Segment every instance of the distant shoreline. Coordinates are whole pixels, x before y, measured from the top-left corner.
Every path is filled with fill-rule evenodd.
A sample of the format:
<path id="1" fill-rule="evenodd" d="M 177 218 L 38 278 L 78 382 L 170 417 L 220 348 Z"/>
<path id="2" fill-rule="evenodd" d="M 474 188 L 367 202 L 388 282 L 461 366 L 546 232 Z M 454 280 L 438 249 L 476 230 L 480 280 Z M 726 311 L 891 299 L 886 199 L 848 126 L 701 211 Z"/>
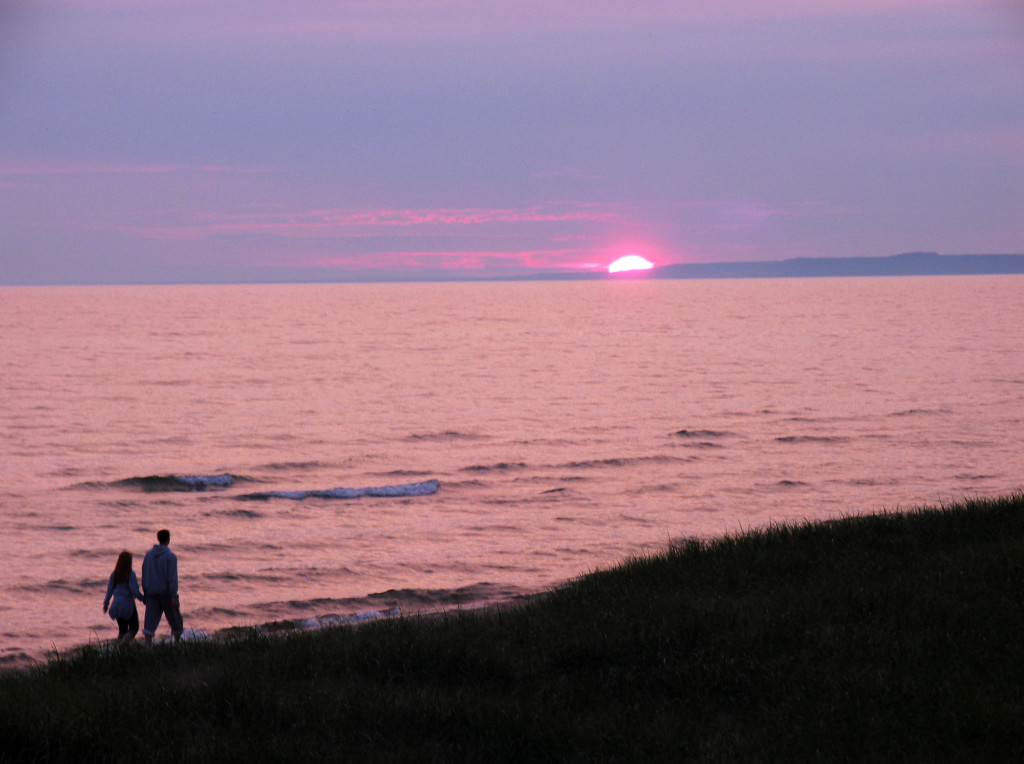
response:
<path id="1" fill-rule="evenodd" d="M 941 255 L 934 252 L 911 252 L 896 255 L 879 257 L 795 258 L 778 261 L 745 261 L 714 263 L 683 263 L 658 266 L 646 271 L 632 271 L 613 274 L 602 273 L 540 274 L 522 277 L 515 280 L 582 280 L 661 279 L 697 279 L 870 277 L 976 275 L 995 275 L 1024 274 L 1024 254 Z"/>

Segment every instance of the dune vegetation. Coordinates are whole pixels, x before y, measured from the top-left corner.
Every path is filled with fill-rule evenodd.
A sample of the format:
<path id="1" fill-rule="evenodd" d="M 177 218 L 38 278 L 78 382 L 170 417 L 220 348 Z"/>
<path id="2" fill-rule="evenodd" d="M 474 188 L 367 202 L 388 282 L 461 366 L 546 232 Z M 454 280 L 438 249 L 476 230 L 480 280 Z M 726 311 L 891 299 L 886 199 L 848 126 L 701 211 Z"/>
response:
<path id="1" fill-rule="evenodd" d="M 0 673 L 0 761 L 212 761 L 309 760 L 529 762 L 540 761 L 1024 761 L 1024 492 L 1009 497 L 762 529 L 711 540 L 693 540 L 570 582 L 560 588 L 514 605 L 270 635 L 248 629 L 214 640 L 115 651 L 95 645 L 55 656 L 44 666 Z"/>

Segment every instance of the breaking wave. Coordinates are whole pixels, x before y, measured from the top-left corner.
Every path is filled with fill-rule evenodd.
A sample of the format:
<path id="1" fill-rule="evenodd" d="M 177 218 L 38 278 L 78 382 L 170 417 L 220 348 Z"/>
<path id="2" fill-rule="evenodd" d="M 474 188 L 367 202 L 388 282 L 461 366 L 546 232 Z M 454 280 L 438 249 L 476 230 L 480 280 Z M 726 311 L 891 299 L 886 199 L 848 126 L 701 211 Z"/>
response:
<path id="1" fill-rule="evenodd" d="M 136 487 L 148 492 L 186 492 L 228 488 L 237 481 L 246 479 L 227 473 L 209 475 L 155 475 L 129 478 L 115 482 L 111 485 L 126 487 Z"/>
<path id="2" fill-rule="evenodd" d="M 386 590 L 361 597 L 341 598 L 318 598 L 267 603 L 255 607 L 270 612 L 287 609 L 293 612 L 311 611 L 341 611 L 347 613 L 359 611 L 384 611 L 392 609 L 420 612 L 453 607 L 475 606 L 513 600 L 530 596 L 530 591 L 518 586 L 484 581 L 451 589 L 409 588 Z"/>
<path id="3" fill-rule="evenodd" d="M 242 500 L 266 500 L 277 498 L 296 500 L 303 500 L 308 498 L 353 499 L 363 497 L 409 497 L 430 495 L 439 491 L 440 483 L 437 479 L 424 481 L 396 485 L 356 488 L 349 488 L 341 487 L 323 490 L 266 491 L 243 494 L 235 497 Z"/>

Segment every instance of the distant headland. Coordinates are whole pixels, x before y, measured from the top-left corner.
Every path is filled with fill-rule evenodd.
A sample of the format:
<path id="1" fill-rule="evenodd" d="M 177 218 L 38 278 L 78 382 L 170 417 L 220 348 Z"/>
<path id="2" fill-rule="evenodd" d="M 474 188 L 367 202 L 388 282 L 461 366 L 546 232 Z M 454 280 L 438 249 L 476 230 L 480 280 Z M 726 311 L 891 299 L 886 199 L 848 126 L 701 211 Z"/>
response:
<path id="1" fill-rule="evenodd" d="M 911 252 L 892 256 L 835 258 L 796 258 L 779 261 L 668 265 L 656 270 L 658 278 L 803 277 L 900 276 L 1007 274 L 1024 272 L 1024 255 L 1001 254 L 979 255 L 943 255 L 933 252 Z"/>
<path id="2" fill-rule="evenodd" d="M 523 277 L 530 279 L 682 279 L 773 278 L 909 276 L 1024 274 L 1024 254 L 941 255 L 935 252 L 910 252 L 891 256 L 822 258 L 795 258 L 778 261 L 746 261 L 711 263 L 683 263 L 658 266 L 648 270 L 612 274 L 604 273 L 540 274 Z"/>

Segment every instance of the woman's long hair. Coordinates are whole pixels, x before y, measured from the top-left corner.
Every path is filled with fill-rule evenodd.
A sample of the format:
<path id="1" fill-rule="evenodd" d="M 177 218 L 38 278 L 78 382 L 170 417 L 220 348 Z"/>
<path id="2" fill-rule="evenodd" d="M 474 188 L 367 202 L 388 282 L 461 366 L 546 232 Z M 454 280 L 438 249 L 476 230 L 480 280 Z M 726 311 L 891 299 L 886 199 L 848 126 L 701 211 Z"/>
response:
<path id="1" fill-rule="evenodd" d="M 117 559 L 112 575 L 112 579 L 115 584 L 120 583 L 127 583 L 129 579 L 129 575 L 132 569 L 132 562 L 133 558 L 131 552 L 125 550 L 120 553 Z"/>

